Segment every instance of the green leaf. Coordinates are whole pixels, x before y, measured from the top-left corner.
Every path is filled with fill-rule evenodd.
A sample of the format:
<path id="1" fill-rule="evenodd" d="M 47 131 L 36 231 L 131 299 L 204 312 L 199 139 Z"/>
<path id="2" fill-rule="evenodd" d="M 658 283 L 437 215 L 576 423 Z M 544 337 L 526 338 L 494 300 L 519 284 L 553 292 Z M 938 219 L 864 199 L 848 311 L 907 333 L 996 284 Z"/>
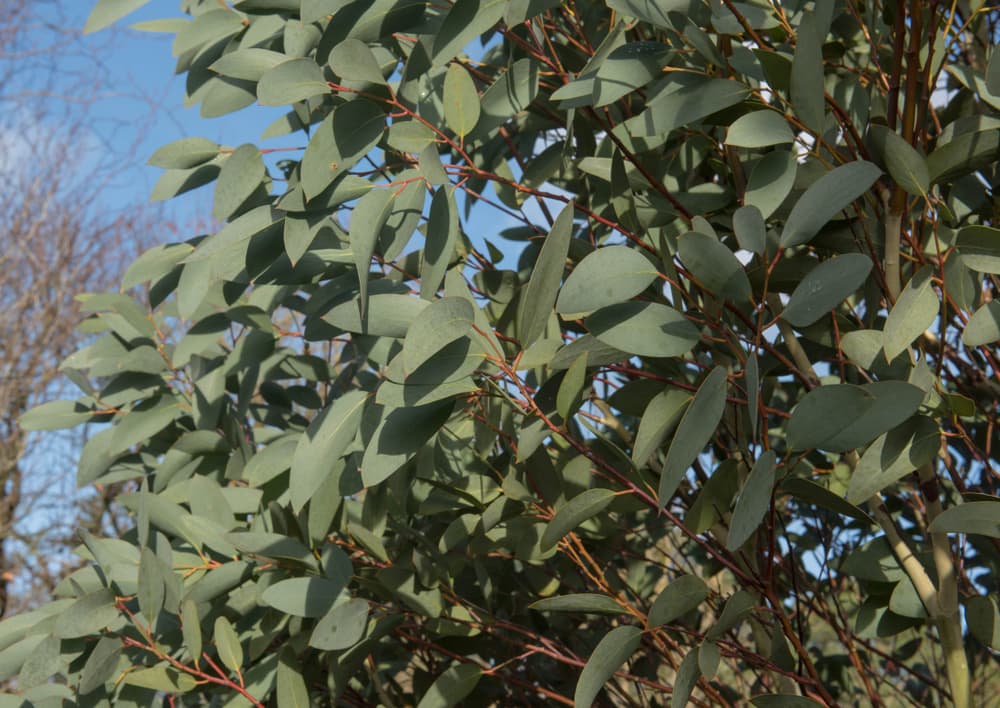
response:
<path id="1" fill-rule="evenodd" d="M 543 244 L 527 285 L 521 293 L 518 315 L 518 328 L 521 345 L 524 350 L 542 336 L 557 298 L 573 232 L 574 204 L 568 204 L 559 214 Z"/>
<path id="2" fill-rule="evenodd" d="M 684 80 L 678 79 L 678 89 L 663 92 L 650 101 L 645 111 L 625 123 L 625 127 L 632 136 L 649 137 L 665 134 L 675 129 L 695 123 L 706 117 L 743 101 L 750 90 L 739 82 L 726 79 L 708 79 L 693 76 Z"/>
<path id="3" fill-rule="evenodd" d="M 441 161 L 437 143 L 433 142 L 429 142 L 420 154 L 419 161 L 419 168 L 421 173 L 429 184 L 436 186 L 447 185 L 450 181 L 448 175 Z"/>
<path id="4" fill-rule="evenodd" d="M 675 357 L 685 355 L 700 339 L 700 331 L 678 311 L 669 306 L 650 302 L 630 301 L 602 308 L 586 319 L 586 326 L 596 338 L 605 344 L 631 354 L 654 357 Z"/>
<path id="5" fill-rule="evenodd" d="M 141 551 L 138 576 L 138 586 L 137 595 L 140 609 L 143 615 L 150 623 L 154 623 L 163 607 L 166 589 L 165 569 L 156 554 L 148 548 L 144 547 Z"/>
<path id="6" fill-rule="evenodd" d="M 680 422 L 671 444 L 662 470 L 658 491 L 659 506 L 666 506 L 675 493 L 688 469 L 714 435 L 726 405 L 727 375 L 724 367 L 719 366 L 714 368 L 704 380 Z"/>
<path id="7" fill-rule="evenodd" d="M 319 95 L 329 94 L 331 90 L 323 76 L 322 70 L 313 58 L 295 58 L 284 62 L 264 73 L 257 85 L 257 96 L 261 104 L 267 106 L 281 106 L 298 102 Z"/>
<path id="8" fill-rule="evenodd" d="M 85 695 L 102 686 L 114 676 L 124 646 L 118 637 L 102 637 L 93 647 L 83 668 L 78 689 L 79 694 Z"/>
<path id="9" fill-rule="evenodd" d="M 436 191 L 432 199 L 427 226 L 427 234 L 421 260 L 421 272 L 420 294 L 422 299 L 430 300 L 435 298 L 438 290 L 453 259 L 456 248 L 459 243 L 461 232 L 457 206 L 452 189 L 442 186 Z"/>
<path id="10" fill-rule="evenodd" d="M 938 315 L 940 304 L 937 295 L 932 286 L 933 266 L 927 265 L 915 273 L 904 289 L 890 312 L 885 324 L 883 345 L 886 359 L 889 363 L 897 356 L 907 350 L 912 342 L 924 332 L 934 321 Z"/>
<path id="11" fill-rule="evenodd" d="M 643 468 L 660 447 L 665 439 L 678 423 L 685 408 L 691 399 L 688 393 L 680 389 L 670 387 L 651 399 L 642 415 L 633 445 L 631 462 L 638 468 Z"/>
<path id="12" fill-rule="evenodd" d="M 368 284 L 372 258 L 381 232 L 391 213 L 393 202 L 393 192 L 388 189 L 373 189 L 360 198 L 351 213 L 350 224 L 351 249 L 359 281 L 360 293 L 359 297 L 360 315 L 363 323 L 367 318 L 368 294 Z"/>
<path id="13" fill-rule="evenodd" d="M 819 232 L 821 228 L 839 213 L 849 207 L 854 200 L 861 196 L 872 186 L 882 173 L 874 164 L 864 161 L 853 161 L 840 166 L 825 174 L 813 183 L 798 200 L 792 210 L 785 224 L 779 244 L 785 248 L 807 243 Z"/>
<path id="14" fill-rule="evenodd" d="M 257 47 L 236 50 L 223 55 L 209 67 L 211 71 L 230 78 L 255 82 L 259 81 L 266 72 L 288 60 L 288 56 L 283 53 Z"/>
<path id="15" fill-rule="evenodd" d="M 780 316 L 795 327 L 803 328 L 810 325 L 833 310 L 845 299 L 862 286 L 871 270 L 872 262 L 868 256 L 848 253 L 824 261 L 814 268 L 802 279 L 793 292 L 787 305 Z"/>
<path id="16" fill-rule="evenodd" d="M 529 605 L 530 608 L 540 612 L 550 611 L 555 612 L 568 612 L 610 614 L 623 614 L 623 608 L 612 598 L 606 595 L 587 593 L 578 593 L 545 598 Z"/>
<path id="17" fill-rule="evenodd" d="M 224 617 L 220 616 L 215 619 L 213 637 L 219 657 L 223 664 L 235 674 L 240 674 L 244 659 L 243 649 L 238 636 L 231 623 Z"/>
<path id="18" fill-rule="evenodd" d="M 181 611 L 180 615 L 182 626 L 182 634 L 185 647 L 197 666 L 199 664 L 203 649 L 202 637 L 199 613 L 195 602 L 190 599 L 186 599 L 181 604 Z"/>
<path id="19" fill-rule="evenodd" d="M 94 417 L 95 411 L 76 401 L 66 400 L 58 400 L 41 404 L 33 407 L 19 417 L 18 423 L 23 430 L 30 431 L 52 430 L 70 428 L 89 421 Z"/>
<path id="20" fill-rule="evenodd" d="M 795 137 L 784 116 L 776 111 L 772 110 L 761 110 L 752 112 L 740 117 L 728 128 L 725 142 L 729 145 L 745 148 L 757 148 L 794 142 Z"/>
<path id="21" fill-rule="evenodd" d="M 337 651 L 350 648 L 363 638 L 368 621 L 369 605 L 367 600 L 356 598 L 334 608 L 320 619 L 313 630 L 309 640 L 309 646 L 322 650 L 331 651 Z"/>
<path id="22" fill-rule="evenodd" d="M 930 525 L 928 529 L 931 533 L 956 533 L 980 535 L 995 538 L 1000 538 L 1000 501 L 972 501 L 953 506 L 943 511 Z"/>
<path id="23" fill-rule="evenodd" d="M 60 639 L 71 639 L 96 634 L 108 627 L 117 627 L 121 620 L 121 615 L 115 604 L 115 595 L 110 589 L 102 589 L 79 598 L 59 616 L 59 621 L 54 630 L 54 635 Z"/>
<path id="24" fill-rule="evenodd" d="M 727 548 L 734 552 L 744 545 L 759 526 L 770 507 L 772 491 L 775 482 L 776 456 L 770 449 L 758 458 L 745 482 L 735 505 L 727 539 Z"/>
<path id="25" fill-rule="evenodd" d="M 1000 340 L 1000 302 L 990 301 L 975 311 L 969 320 L 962 334 L 963 343 L 967 346 L 972 347 L 988 344 Z"/>
<path id="26" fill-rule="evenodd" d="M 308 428 L 299 440 L 292 458 L 289 488 L 293 510 L 300 511 L 332 472 L 332 463 L 344 455 L 357 433 L 368 396 L 364 391 L 354 390 L 339 397 L 311 421 Z"/>
<path id="27" fill-rule="evenodd" d="M 361 466 L 362 481 L 366 487 L 372 487 L 385 480 L 409 461 L 440 428 L 448 418 L 452 409 L 452 402 L 407 408 L 399 408 L 388 412 L 373 435 L 365 450 Z"/>
<path id="28" fill-rule="evenodd" d="M 900 187 L 913 196 L 926 196 L 930 189 L 930 176 L 925 158 L 902 137 L 895 132 L 883 126 L 873 125 L 870 132 L 870 136 L 877 152 L 881 154 L 888 172 Z"/>
<path id="29" fill-rule="evenodd" d="M 693 575 L 681 575 L 669 583 L 659 594 L 650 609 L 647 618 L 647 622 L 650 627 L 655 627 L 670 623 L 698 607 L 708 597 L 709 588 L 701 578 Z"/>
<path id="30" fill-rule="evenodd" d="M 734 234 L 740 247 L 760 255 L 765 254 L 766 244 L 766 225 L 762 214 L 756 206 L 749 205 L 737 209 L 733 214 L 733 226 Z"/>
<path id="31" fill-rule="evenodd" d="M 682 661 L 675 678 L 670 703 L 670 708 L 684 708 L 688 705 L 688 701 L 700 675 L 700 666 L 698 658 L 699 653 L 698 649 L 692 649 L 686 655 Z"/>
<path id="32" fill-rule="evenodd" d="M 251 144 L 245 144 L 236 149 L 223 163 L 215 188 L 215 198 L 213 208 L 213 216 L 220 220 L 227 220 L 255 192 L 265 178 L 266 172 L 259 148 Z"/>
<path id="33" fill-rule="evenodd" d="M 984 83 L 988 92 L 994 96 L 1000 96 L 1000 52 L 995 45 L 990 54 L 985 73 Z"/>
<path id="34" fill-rule="evenodd" d="M 430 360 L 447 345 L 459 339 L 473 334 L 473 326 L 475 315 L 475 308 L 468 300 L 458 297 L 447 297 L 434 301 L 417 316 L 408 330 L 404 341 L 402 354 L 406 372 L 413 372 Z"/>
<path id="35" fill-rule="evenodd" d="M 188 169 L 197 167 L 211 161 L 219 156 L 221 145 L 204 138 L 195 137 L 177 140 L 157 149 L 149 159 L 147 164 L 153 166 L 169 169 Z"/>
<path id="36" fill-rule="evenodd" d="M 362 81 L 374 84 L 385 84 L 385 80 L 377 59 L 371 49 L 366 43 L 354 38 L 348 38 L 332 49 L 330 53 L 328 62 L 331 68 L 342 80 L 357 81 Z"/>
<path id="37" fill-rule="evenodd" d="M 769 694 L 756 696 L 750 700 L 755 708 L 815 708 L 824 705 L 810 698 L 792 694 Z"/>
<path id="38" fill-rule="evenodd" d="M 805 395 L 792 411 L 786 427 L 786 438 L 790 450 L 803 450 L 822 447 L 830 440 L 853 424 L 873 406 L 876 397 L 862 387 L 848 384 L 832 384 L 814 389 Z"/>
<path id="39" fill-rule="evenodd" d="M 566 372 L 560 385 L 557 395 L 556 410 L 562 417 L 564 421 L 570 420 L 580 406 L 584 396 L 585 389 L 589 390 L 587 374 L 587 357 L 586 353 L 581 353 Z"/>
<path id="40" fill-rule="evenodd" d="M 474 663 L 455 663 L 438 676 L 418 703 L 417 708 L 450 708 L 461 703 L 475 688 L 482 675 L 482 669 Z"/>
<path id="41" fill-rule="evenodd" d="M 965 618 L 971 634 L 984 644 L 994 649 L 1000 648 L 1000 612 L 995 598 L 979 595 L 975 595 L 965 601 Z"/>
<path id="42" fill-rule="evenodd" d="M 603 511 L 613 500 L 615 496 L 614 491 L 604 488 L 593 488 L 578 494 L 558 509 L 551 521 L 547 524 L 541 539 L 540 545 L 543 551 L 551 549 L 564 537 L 584 522 Z"/>
<path id="43" fill-rule="evenodd" d="M 474 82 L 469 73 L 461 64 L 453 63 L 449 66 L 444 83 L 444 105 L 445 119 L 448 125 L 459 137 L 463 138 L 470 133 L 480 118 L 480 105 L 479 96 Z"/>
<path id="44" fill-rule="evenodd" d="M 817 506 L 866 523 L 873 523 L 872 519 L 861 509 L 843 498 L 826 487 L 811 480 L 799 477 L 793 477 L 787 479 L 780 484 L 780 491 L 791 495 L 801 502 Z"/>
<path id="45" fill-rule="evenodd" d="M 790 88 L 791 105 L 802 122 L 815 134 L 822 134 L 825 114 L 824 81 L 824 71 L 822 51 L 823 42 L 819 38 L 814 14 L 808 12 L 802 15 L 797 31 L 795 52 L 791 67 Z"/>
<path id="46" fill-rule="evenodd" d="M 721 658 L 721 654 L 717 642 L 704 642 L 698 648 L 698 664 L 700 673 L 707 679 L 713 678 L 717 672 Z"/>
<path id="47" fill-rule="evenodd" d="M 790 193 L 794 185 L 798 165 L 795 154 L 788 150 L 779 149 L 769 153 L 757 162 L 750 173 L 744 203 L 748 206 L 754 206 L 759 210 L 764 219 L 769 218 L 781 205 Z"/>
<path id="48" fill-rule="evenodd" d="M 643 20 L 657 27 L 668 29 L 673 29 L 674 24 L 667 14 L 672 11 L 687 12 L 689 4 L 687 0 L 608 0 L 607 6 L 627 16 Z"/>
<path id="49" fill-rule="evenodd" d="M 739 590 L 728 599 L 721 614 L 716 622 L 705 635 L 706 640 L 717 639 L 738 625 L 752 610 L 755 604 L 753 595 L 745 590 Z"/>
<path id="50" fill-rule="evenodd" d="M 98 0 L 88 17 L 83 30 L 83 34 L 89 34 L 100 30 L 110 25 L 147 4 L 150 0 Z"/>
<path id="51" fill-rule="evenodd" d="M 148 689 L 158 692 L 173 694 L 182 693 L 193 690 L 197 685 L 197 681 L 192 675 L 181 672 L 168 665 L 163 664 L 149 668 L 142 668 L 124 673 L 122 679 L 123 683 Z"/>
<path id="52" fill-rule="evenodd" d="M 573 319 L 592 312 L 605 306 L 624 302 L 644 291 L 659 275 L 657 267 L 645 256 L 636 249 L 620 245 L 614 245 L 595 250 L 581 260 L 566 279 L 559 294 L 556 304 L 556 311 L 568 319 Z"/>
<path id="53" fill-rule="evenodd" d="M 750 300 L 752 292 L 748 277 L 742 265 L 730 249 L 713 236 L 691 231 L 678 238 L 678 252 L 683 263 L 701 285 L 714 295 L 720 298 L 742 303 Z"/>
<path id="54" fill-rule="evenodd" d="M 304 153 L 300 167 L 302 188 L 307 200 L 311 200 L 325 190 L 334 180 L 359 162 L 381 139 L 385 126 L 385 114 L 378 105 L 363 99 L 356 99 L 335 108 L 316 129 Z M 272 71 L 281 69 L 283 65 Z"/>
<path id="55" fill-rule="evenodd" d="M 574 696 L 574 708 L 590 708 L 604 685 L 635 651 L 641 642 L 642 629 L 632 626 L 620 626 L 613 629 L 604 636 L 595 648 L 585 665 L 578 680 Z"/>
<path id="56" fill-rule="evenodd" d="M 434 66 L 441 66 L 455 57 L 473 40 L 493 27 L 502 17 L 507 5 L 507 0 L 457 0 L 450 8 L 433 40 L 433 51 L 432 56 Z"/>
<path id="57" fill-rule="evenodd" d="M 328 612 L 345 586 L 347 578 L 338 581 L 317 577 L 299 577 L 280 581 L 268 587 L 261 596 L 261 601 L 265 604 L 285 613 L 299 617 L 320 617 Z"/>
<path id="58" fill-rule="evenodd" d="M 959 230 L 956 239 L 956 245 L 960 254 L 962 263 L 972 270 L 985 273 L 1000 274 L 1000 229 L 977 225 L 967 226 Z"/>
<path id="59" fill-rule="evenodd" d="M 242 31 L 245 27 L 244 16 L 228 7 L 222 9 L 212 9 L 196 15 L 193 20 L 180 29 L 175 36 L 172 48 L 174 56 L 180 56 L 189 51 L 202 49 L 209 45 L 223 40 Z"/>
<path id="60" fill-rule="evenodd" d="M 929 462 L 936 456 L 940 447 L 940 429 L 932 419 L 922 416 L 917 416 L 902 425 L 880 436 L 865 450 L 853 472 L 847 494 L 848 501 L 860 505 L 877 492 L 882 490 Z"/>
<path id="61" fill-rule="evenodd" d="M 276 675 L 276 686 L 277 708 L 309 708 L 312 704 L 309 692 L 302 674 L 301 666 L 291 647 L 285 647 L 278 653 L 278 663 Z"/>

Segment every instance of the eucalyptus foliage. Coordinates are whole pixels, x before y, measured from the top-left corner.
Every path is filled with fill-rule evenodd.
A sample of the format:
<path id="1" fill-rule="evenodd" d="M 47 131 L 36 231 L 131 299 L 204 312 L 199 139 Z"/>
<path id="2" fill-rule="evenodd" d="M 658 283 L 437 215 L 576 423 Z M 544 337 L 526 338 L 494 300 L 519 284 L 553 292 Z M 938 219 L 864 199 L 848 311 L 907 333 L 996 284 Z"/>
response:
<path id="1" fill-rule="evenodd" d="M 191 101 L 207 118 L 261 105 L 289 107 L 260 140 L 298 134 L 302 149 L 282 152 L 191 137 L 159 148 L 150 161 L 162 169 L 155 200 L 211 184 L 219 231 L 150 249 L 126 271 L 121 292 L 87 298 L 91 343 L 63 364 L 81 396 L 33 410 L 22 422 L 33 429 L 99 423 L 82 452 L 78 483 L 114 486 L 135 524 L 118 538 L 83 537 L 82 567 L 61 583 L 56 601 L 0 624 L 0 674 L 18 692 L 9 705 L 454 705 L 986 705 L 997 697 L 999 515 L 997 446 L 1000 232 L 995 226 L 1000 127 L 1000 54 L 991 50 L 999 13 L 980 2 L 841 0 L 455 0 L 182 0 L 190 19 L 143 23 L 141 30 L 175 32 L 173 49 Z M 147 0 L 100 0 L 87 30 L 113 23 Z"/>

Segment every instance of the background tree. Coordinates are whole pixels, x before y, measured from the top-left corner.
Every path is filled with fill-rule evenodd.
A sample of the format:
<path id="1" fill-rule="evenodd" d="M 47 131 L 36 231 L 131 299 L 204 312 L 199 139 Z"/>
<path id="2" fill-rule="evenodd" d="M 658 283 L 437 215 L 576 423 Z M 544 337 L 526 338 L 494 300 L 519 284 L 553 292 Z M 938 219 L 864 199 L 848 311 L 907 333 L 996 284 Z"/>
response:
<path id="1" fill-rule="evenodd" d="M 57 366 L 87 338 L 74 330 L 83 318 L 76 296 L 84 289 L 113 288 L 138 246 L 150 210 L 143 206 L 110 214 L 92 207 L 120 169 L 114 160 L 124 158 L 122 146 L 103 146 L 89 124 L 89 105 L 103 89 L 95 78 L 101 54 L 90 54 L 61 19 L 58 3 L 6 2 L 0 24 L 0 168 L 5 187 L 0 196 L 0 216 L 5 242 L 0 259 L 0 451 L 0 615 L 32 607 L 45 599 L 70 565 L 79 565 L 72 555 L 79 527 L 99 529 L 107 520 L 101 494 L 76 493 L 74 452 L 79 450 L 80 436 L 29 436 L 17 423 L 19 416 L 30 407 L 59 396 L 66 388 Z M 62 63 L 62 73 L 54 74 L 57 57 Z"/>
<path id="2" fill-rule="evenodd" d="M 299 147 L 224 146 L 194 136 L 162 147 L 151 160 L 166 171 L 153 192 L 158 199 L 214 182 L 214 215 L 229 222 L 217 232 L 148 250 L 125 273 L 123 288 L 146 287 L 146 306 L 122 294 L 90 297 L 88 330 L 102 335 L 66 361 L 82 396 L 33 409 L 22 424 L 110 422 L 85 445 L 79 480 L 120 486 L 136 525 L 113 539 L 84 535 L 86 565 L 58 589 L 60 600 L 0 625 L 0 677 L 15 677 L 23 700 L 131 704 L 543 705 L 987 705 L 998 693 L 995 657 L 1000 631 L 995 593 L 1000 527 L 996 452 L 999 230 L 994 228 L 1000 63 L 989 46 L 999 14 L 991 5 L 935 2 L 624 0 L 576 2 L 242 0 L 230 5 L 184 0 L 191 21 L 165 21 L 192 100 L 209 117 L 259 104 L 291 107 L 262 138 L 303 133 Z M 87 27 L 112 23 L 143 1 L 101 0 Z"/>

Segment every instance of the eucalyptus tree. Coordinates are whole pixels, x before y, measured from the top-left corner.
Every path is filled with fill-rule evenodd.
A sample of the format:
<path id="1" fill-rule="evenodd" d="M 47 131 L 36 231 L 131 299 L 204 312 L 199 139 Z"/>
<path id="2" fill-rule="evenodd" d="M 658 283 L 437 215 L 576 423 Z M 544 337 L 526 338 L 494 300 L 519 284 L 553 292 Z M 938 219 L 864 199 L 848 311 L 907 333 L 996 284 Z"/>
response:
<path id="1" fill-rule="evenodd" d="M 158 149 L 156 199 L 210 184 L 221 230 L 152 248 L 126 271 L 120 293 L 91 296 L 89 329 L 104 335 L 65 361 L 81 396 L 29 412 L 24 426 L 103 423 L 84 448 L 80 483 L 119 483 L 135 526 L 113 539 L 84 535 L 80 554 L 91 562 L 64 582 L 55 603 L 0 624 L 0 670 L 32 704 L 61 700 L 83 705 L 668 705 L 987 705 L 997 694 L 998 455 L 997 450 L 1000 231 L 993 226 L 1000 136 L 1000 58 L 990 48 L 1000 13 L 984 2 L 593 0 L 355 0 L 183 0 L 189 18 L 142 23 L 140 30 L 175 32 L 173 49 L 191 101 L 207 118 L 261 105 L 288 107 L 256 144 L 229 146 L 192 136 Z M 100 0 L 87 23 L 90 31 L 114 22 L 146 0 Z"/>

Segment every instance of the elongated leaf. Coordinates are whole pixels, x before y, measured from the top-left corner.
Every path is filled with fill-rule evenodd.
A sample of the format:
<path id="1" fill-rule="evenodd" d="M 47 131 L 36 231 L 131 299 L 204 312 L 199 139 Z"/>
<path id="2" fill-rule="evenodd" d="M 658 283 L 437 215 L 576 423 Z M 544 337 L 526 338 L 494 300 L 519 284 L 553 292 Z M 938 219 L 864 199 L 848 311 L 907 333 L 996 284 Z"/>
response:
<path id="1" fill-rule="evenodd" d="M 363 391 L 356 390 L 348 392 L 337 399 L 310 423 L 309 427 L 298 442 L 291 463 L 290 491 L 293 508 L 297 511 L 301 510 L 332 471 L 334 462 L 342 456 L 355 438 L 368 397 Z"/>
<path id="2" fill-rule="evenodd" d="M 78 689 L 79 693 L 83 695 L 90 693 L 107 682 L 114 676 L 123 648 L 122 642 L 118 638 L 112 637 L 102 637 L 96 644 L 88 657 L 83 669 Z"/>
<path id="3" fill-rule="evenodd" d="M 21 428 L 25 430 L 53 430 L 72 427 L 87 422 L 93 418 L 95 414 L 93 410 L 86 407 L 76 401 L 66 400 L 58 400 L 41 404 L 30 409 L 21 416 L 18 421 Z"/>
<path id="4" fill-rule="evenodd" d="M 215 619 L 213 637 L 221 662 L 235 674 L 239 674 L 243 665 L 244 653 L 238 635 L 229 620 L 221 616 Z"/>
<path id="5" fill-rule="evenodd" d="M 741 248 L 748 250 L 759 255 L 763 255 L 766 247 L 766 226 L 763 216 L 758 208 L 752 205 L 747 205 L 736 210 L 733 215 L 733 226 L 734 234 Z"/>
<path id="6" fill-rule="evenodd" d="M 559 294 L 556 304 L 556 311 L 571 319 L 597 310 L 605 306 L 620 303 L 630 299 L 644 290 L 657 278 L 658 270 L 654 264 L 636 249 L 618 245 L 597 249 L 580 261 L 566 280 Z"/>
<path id="7" fill-rule="evenodd" d="M 181 605 L 181 613 L 182 633 L 184 644 L 197 667 L 202 656 L 202 637 L 200 621 L 197 606 L 191 599 L 185 599 Z"/>
<path id="8" fill-rule="evenodd" d="M 385 80 L 377 59 L 369 46 L 360 40 L 349 37 L 331 50 L 328 61 L 331 68 L 342 80 L 363 81 L 376 84 L 384 84 Z"/>
<path id="9" fill-rule="evenodd" d="M 147 4 L 150 0 L 99 0 L 90 13 L 83 30 L 84 34 L 89 34 L 100 30 L 110 25 Z"/>
<path id="10" fill-rule="evenodd" d="M 350 226 L 351 248 L 360 286 L 359 304 L 361 309 L 360 314 L 362 321 L 367 320 L 368 286 L 371 261 L 382 229 L 392 211 L 393 193 L 387 189 L 377 189 L 367 192 L 357 203 L 351 215 Z"/>
<path id="11" fill-rule="evenodd" d="M 452 402 L 409 408 L 400 408 L 389 412 L 378 427 L 366 449 L 362 460 L 361 473 L 364 486 L 370 487 L 380 483 L 394 473 L 416 454 L 423 445 L 434 435 L 447 419 L 451 412 Z"/>
<path id="12" fill-rule="evenodd" d="M 434 302 L 419 314 L 408 330 L 403 345 L 404 368 L 408 372 L 413 372 L 431 359 L 437 353 L 456 340 L 473 334 L 475 310 L 472 304 L 463 298 L 455 297 L 447 297 Z"/>
<path id="13" fill-rule="evenodd" d="M 827 509 L 836 513 L 856 519 L 865 523 L 872 523 L 873 521 L 863 510 L 836 494 L 826 487 L 807 479 L 799 477 L 793 477 L 781 483 L 780 490 L 791 495 L 800 501 Z"/>
<path id="14" fill-rule="evenodd" d="M 670 702 L 670 708 L 684 708 L 688 705 L 688 701 L 700 675 L 700 666 L 698 658 L 699 653 L 698 649 L 693 649 L 686 654 L 677 671 Z"/>
<path id="15" fill-rule="evenodd" d="M 937 454 L 940 447 L 940 429 L 932 419 L 917 415 L 910 421 L 880 436 L 864 452 L 854 470 L 847 493 L 847 500 L 857 505 L 865 502 L 874 494 L 891 485 L 933 459 Z"/>
<path id="16" fill-rule="evenodd" d="M 236 79 L 257 82 L 268 71 L 289 59 L 285 54 L 257 47 L 236 50 L 225 54 L 210 66 L 211 70 L 221 75 Z"/>
<path id="17" fill-rule="evenodd" d="M 962 228 L 957 235 L 956 242 L 962 263 L 972 270 L 987 273 L 1000 274 L 1000 229 L 976 225 Z"/>
<path id="18" fill-rule="evenodd" d="M 683 126 L 695 123 L 706 117 L 743 101 L 748 92 L 747 87 L 736 81 L 725 79 L 707 79 L 700 77 L 691 77 L 679 90 L 662 93 L 651 101 L 644 112 L 626 122 L 625 126 L 631 135 L 640 137 L 661 135 Z"/>
<path id="19" fill-rule="evenodd" d="M 792 62 L 790 82 L 791 103 L 802 122 L 816 134 L 822 134 L 825 114 L 824 83 L 824 72 L 822 52 L 822 42 L 818 34 L 814 13 L 805 13 L 798 26 L 794 58 Z"/>
<path id="20" fill-rule="evenodd" d="M 884 328 L 884 348 L 886 360 L 890 362 L 898 355 L 907 350 L 912 342 L 924 332 L 934 321 L 938 314 L 940 303 L 932 286 L 933 266 L 927 265 L 914 275 L 904 289 L 890 312 Z"/>
<path id="21" fill-rule="evenodd" d="M 621 626 L 613 629 L 598 643 L 583 669 L 578 680 L 574 696 L 574 708 L 590 708 L 604 685 L 634 652 L 640 644 L 642 632 L 641 628 L 630 626 Z"/>
<path id="22" fill-rule="evenodd" d="M 979 595 L 968 598 L 965 603 L 966 621 L 971 633 L 984 644 L 994 649 L 1000 646 L 1000 609 L 995 598 Z"/>
<path id="23" fill-rule="evenodd" d="M 300 167 L 302 189 L 308 201 L 321 193 L 338 177 L 351 168 L 379 142 L 385 127 L 385 114 L 378 105 L 363 99 L 357 99 L 341 105 L 333 110 L 316 129 L 304 153 Z M 272 71 L 281 70 L 283 64 Z"/>
<path id="24" fill-rule="evenodd" d="M 757 460 L 745 482 L 735 506 L 727 540 L 727 548 L 732 551 L 739 549 L 751 536 L 760 524 L 770 507 L 771 495 L 775 480 L 776 456 L 773 451 L 767 451 Z"/>
<path id="25" fill-rule="evenodd" d="M 603 343 L 621 351 L 639 355 L 655 357 L 674 357 L 687 354 L 701 338 L 699 330 L 679 312 L 671 307 L 657 303 L 631 301 L 602 308 L 586 319 L 586 325 L 594 336 Z"/>
<path id="26" fill-rule="evenodd" d="M 882 173 L 873 163 L 862 161 L 854 161 L 840 166 L 822 176 L 811 185 L 795 204 L 785 224 L 780 243 L 782 247 L 789 247 L 807 243 L 819 232 L 822 227 L 840 212 L 848 208 L 854 200 L 863 195 L 875 182 Z"/>
<path id="27" fill-rule="evenodd" d="M 185 138 L 172 142 L 157 149 L 149 159 L 147 164 L 166 169 L 190 169 L 211 161 L 219 155 L 221 146 L 217 143 L 204 138 L 194 137 Z"/>
<path id="28" fill-rule="evenodd" d="M 474 83 L 468 71 L 461 65 L 457 63 L 449 65 L 444 84 L 444 102 L 445 118 L 449 126 L 461 139 L 470 133 L 480 118 L 480 107 L 479 96 Z"/>
<path id="29" fill-rule="evenodd" d="M 668 388 L 649 402 L 642 416 L 633 445 L 632 462 L 638 468 L 644 467 L 669 434 L 678 423 L 685 408 L 691 398 L 686 392 L 675 388 Z"/>
<path id="30" fill-rule="evenodd" d="M 420 294 L 422 299 L 431 300 L 435 297 L 450 264 L 460 237 L 460 228 L 458 210 L 452 189 L 443 186 L 436 191 L 432 200 L 428 221 L 426 242 L 421 261 L 421 277 Z"/>
<path id="31" fill-rule="evenodd" d="M 443 65 L 456 56 L 474 39 L 488 30 L 500 20 L 508 4 L 508 0 L 457 0 L 451 7 L 434 39 L 433 48 L 433 63 L 437 66 Z"/>
<path id="32" fill-rule="evenodd" d="M 650 627 L 654 627 L 670 623 L 686 614 L 697 607 L 708 597 L 709 588 L 701 578 L 693 575 L 682 575 L 670 582 L 658 596 L 652 605 L 648 614 L 647 622 Z"/>
<path id="33" fill-rule="evenodd" d="M 870 258 L 861 254 L 844 254 L 823 262 L 808 273 L 794 290 L 787 305 L 780 316 L 794 326 L 803 327 L 810 325 L 832 310 L 851 294 L 861 287 L 871 270 L 872 262 Z"/>
<path id="34" fill-rule="evenodd" d="M 542 335 L 557 298 L 573 231 L 573 205 L 569 204 L 560 212 L 542 247 L 528 283 L 522 292 L 518 314 L 519 328 L 519 335 L 522 347 L 526 348 Z"/>
<path id="35" fill-rule="evenodd" d="M 539 611 L 592 613 L 605 614 L 622 614 L 623 608 L 610 596 L 588 593 L 573 594 L 556 596 L 539 600 L 529 605 L 530 608 Z"/>
<path id="36" fill-rule="evenodd" d="M 300 617 L 320 617 L 327 613 L 346 584 L 347 578 L 340 580 L 333 580 L 317 577 L 300 577 L 280 581 L 267 588 L 261 596 L 261 600 L 266 604 L 284 613 Z"/>
<path id="37" fill-rule="evenodd" d="M 824 705 L 810 698 L 793 694 L 769 694 L 756 696 L 750 700 L 755 708 L 816 708 Z"/>
<path id="38" fill-rule="evenodd" d="M 929 531 L 933 533 L 957 533 L 981 535 L 1000 539 L 1000 501 L 973 501 L 957 505 L 944 510 L 930 525 Z"/>
<path id="39" fill-rule="evenodd" d="M 915 196 L 925 196 L 930 188 L 930 177 L 925 157 L 922 155 L 899 135 L 883 126 L 873 125 L 870 135 L 878 153 L 882 154 L 882 159 L 892 178 L 907 192 Z"/>
<path id="40" fill-rule="evenodd" d="M 236 149 L 224 162 L 215 187 L 215 199 L 213 207 L 213 215 L 220 220 L 228 219 L 255 191 L 264 179 L 266 173 L 260 151 L 255 145 L 245 144 Z"/>
<path id="41" fill-rule="evenodd" d="M 601 512 L 613 501 L 615 494 L 612 490 L 603 488 L 596 488 L 587 490 L 576 496 L 557 510 L 556 514 L 546 527 L 541 539 L 540 545 L 543 550 L 547 550 L 553 547 L 565 536 L 577 528 L 580 524 Z"/>
<path id="42" fill-rule="evenodd" d="M 662 470 L 658 493 L 659 502 L 661 506 L 667 505 L 676 491 L 689 467 L 712 438 L 724 411 L 726 402 L 727 380 L 726 370 L 722 367 L 715 367 L 702 383 L 680 422 L 671 444 Z"/>
<path id="43" fill-rule="evenodd" d="M 474 663 L 455 663 L 438 676 L 419 702 L 417 708 L 450 708 L 457 705 L 474 690 L 482 675 L 482 669 Z"/>
<path id="44" fill-rule="evenodd" d="M 281 650 L 278 656 L 278 662 L 276 674 L 276 695 L 278 708 L 309 708 L 312 704 L 307 686 L 302 674 L 302 668 L 290 646 Z"/>

